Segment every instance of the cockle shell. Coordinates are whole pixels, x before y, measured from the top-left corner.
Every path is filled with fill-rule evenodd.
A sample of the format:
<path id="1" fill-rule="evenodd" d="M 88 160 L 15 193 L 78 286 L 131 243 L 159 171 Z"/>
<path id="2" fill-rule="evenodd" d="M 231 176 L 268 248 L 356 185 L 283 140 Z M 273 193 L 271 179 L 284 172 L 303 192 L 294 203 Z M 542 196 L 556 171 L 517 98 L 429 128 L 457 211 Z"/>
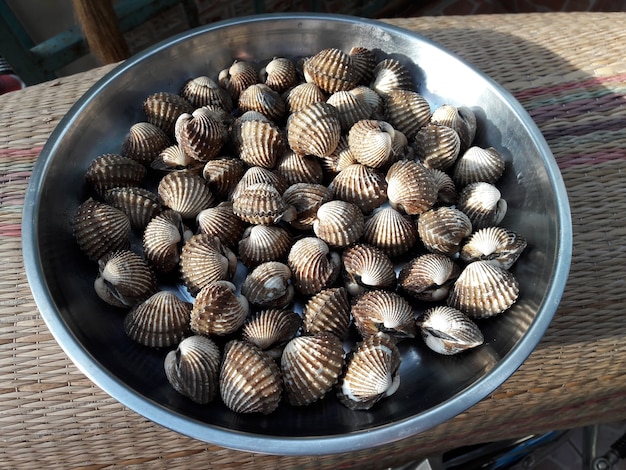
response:
<path id="1" fill-rule="evenodd" d="M 294 207 L 287 204 L 284 200 L 280 193 L 273 185 L 265 183 L 256 183 L 245 188 L 233 201 L 233 210 L 236 215 L 244 221 L 253 224 L 272 224 L 277 223 L 282 220 L 288 222 L 296 218 L 296 211 Z"/>
<path id="2" fill-rule="evenodd" d="M 297 84 L 297 70 L 293 61 L 287 58 L 281 57 L 274 57 L 268 64 L 259 71 L 259 77 L 260 81 L 277 92 L 281 93 L 293 86 Z"/>
<path id="3" fill-rule="evenodd" d="M 341 266 L 341 260 L 339 254 L 331 251 L 326 243 L 321 239 L 314 237 L 305 237 L 295 242 L 288 255 L 288 264 L 291 269 L 295 288 L 301 293 L 305 295 L 312 295 L 331 285 L 337 278 L 339 274 Z"/>
<path id="4" fill-rule="evenodd" d="M 463 188 L 459 195 L 457 207 L 467 215 L 471 221 L 474 230 L 478 230 L 490 226 L 498 225 L 502 220 L 506 214 L 507 206 L 506 200 L 502 198 L 499 190 L 492 184 L 484 182 L 472 183 Z"/>
<path id="5" fill-rule="evenodd" d="M 204 178 L 207 182 L 212 193 L 221 198 L 228 198 L 246 171 L 246 165 L 241 159 L 232 157 L 225 156 L 208 161 L 203 167 L 202 174 Z"/>
<path id="6" fill-rule="evenodd" d="M 166 356 L 164 362 L 164 369 L 168 381 L 177 392 L 189 398 L 196 403 L 203 404 L 209 403 L 216 397 L 219 389 L 219 373 L 221 361 L 221 352 L 213 340 L 205 336 L 193 335 L 182 340 L 176 350 L 170 351 Z"/>
<path id="7" fill-rule="evenodd" d="M 236 246 L 240 239 L 247 225 L 233 212 L 233 203 L 229 201 L 224 201 L 216 206 L 202 210 L 196 217 L 199 232 L 209 234 L 218 237 L 222 243 L 232 248 Z"/>
<path id="8" fill-rule="evenodd" d="M 197 234 L 190 237 L 183 245 L 180 257 L 180 266 L 181 276 L 184 283 L 191 295 L 195 295 L 206 285 L 219 280 L 231 280 L 237 267 L 237 259 L 233 252 L 220 242 L 219 238 L 206 234 Z"/>
<path id="9" fill-rule="evenodd" d="M 275 172 L 281 176 L 290 186 L 299 183 L 305 183 L 318 184 L 322 183 L 324 175 L 322 167 L 319 158 L 308 155 L 300 155 L 288 149 L 279 157 L 275 167 Z"/>
<path id="10" fill-rule="evenodd" d="M 133 308 L 126 316 L 124 320 L 124 330 L 131 339 L 145 346 L 157 348 L 177 345 L 189 332 L 189 323 L 191 304 L 180 299 L 173 293 L 169 291 L 159 291 L 140 304 Z"/>
<path id="11" fill-rule="evenodd" d="M 241 291 L 251 304 L 265 308 L 285 308 L 290 304 L 294 296 L 294 288 L 291 282 L 292 274 L 290 269 L 286 264 L 275 261 L 269 261 L 256 266 L 246 277 L 241 287 Z"/>
<path id="12" fill-rule="evenodd" d="M 246 267 L 253 268 L 267 261 L 280 261 L 286 258 L 289 251 L 293 243 L 293 238 L 289 232 L 283 227 L 276 225 L 252 225 L 245 229 L 238 243 L 238 248 L 239 258 Z"/>
<path id="13" fill-rule="evenodd" d="M 245 188 L 258 183 L 266 183 L 275 187 L 281 195 L 282 195 L 289 186 L 282 176 L 266 168 L 257 166 L 253 166 L 247 169 L 235 187 L 230 197 L 233 201 L 238 198 Z"/>
<path id="14" fill-rule="evenodd" d="M 344 364 L 344 351 L 341 341 L 335 336 L 331 334 L 319 334 L 312 336 L 302 336 L 292 339 L 284 348 L 281 359 L 281 368 L 285 394 L 289 403 L 294 406 L 308 405 L 324 397 L 337 382 Z"/>
<path id="15" fill-rule="evenodd" d="M 455 130 L 459 136 L 461 147 L 461 152 L 464 152 L 472 144 L 476 131 L 476 119 L 473 111 L 466 107 L 458 108 L 448 104 L 444 104 L 435 110 L 431 117 L 431 121 L 451 128 Z"/>
<path id="16" fill-rule="evenodd" d="M 256 68 L 252 63 L 245 61 L 241 61 L 235 60 L 229 68 L 221 70 L 218 75 L 218 81 L 219 85 L 227 90 L 233 100 L 237 101 L 242 91 L 254 84 L 259 82 Z"/>
<path id="17" fill-rule="evenodd" d="M 138 187 L 116 187 L 105 192 L 104 197 L 105 201 L 112 206 L 121 210 L 128 216 L 132 226 L 138 229 L 143 230 L 150 220 L 161 211 L 161 205 L 157 195 L 146 189 Z"/>
<path id="18" fill-rule="evenodd" d="M 400 160 L 392 165 L 389 169 L 386 175 L 387 187 L 387 195 L 390 205 L 394 208 L 409 215 L 418 215 L 426 211 L 432 207 L 437 199 L 437 189 L 432 174 L 419 162 L 412 160 Z"/>
<path id="19" fill-rule="evenodd" d="M 96 261 L 109 252 L 126 249 L 130 246 L 131 223 L 128 217 L 124 212 L 109 205 L 90 198 L 77 208 L 71 223 L 74 237 L 79 247 L 92 261 Z"/>
<path id="20" fill-rule="evenodd" d="M 402 291 L 415 298 L 425 301 L 437 301 L 444 300 L 447 296 L 452 285 L 461 272 L 461 268 L 451 259 L 447 256 L 437 253 L 427 253 L 419 256 L 408 262 L 401 270 L 398 277 L 399 284 Z"/>
<path id="21" fill-rule="evenodd" d="M 302 324 L 302 319 L 298 314 L 291 310 L 285 309 L 268 309 L 256 312 L 246 320 L 241 332 L 241 336 L 243 340 L 253 344 L 263 350 L 269 350 L 271 351 L 295 337 Z M 279 349 L 281 353 L 283 349 Z"/>
<path id="22" fill-rule="evenodd" d="M 501 154 L 493 147 L 485 148 L 476 146 L 472 146 L 458 158 L 452 175 L 455 182 L 459 187 L 463 187 L 469 184 L 479 182 L 485 182 L 495 184 L 503 174 L 505 167 L 505 161 Z"/>
<path id="23" fill-rule="evenodd" d="M 357 205 L 363 213 L 369 213 L 387 201 L 387 183 L 383 174 L 374 169 L 359 163 L 355 163 L 347 166 L 340 171 L 333 179 L 329 186 L 333 193 L 335 198 Z"/>
<path id="24" fill-rule="evenodd" d="M 413 145 L 416 158 L 423 163 L 425 167 L 445 171 L 449 170 L 456 162 L 460 152 L 461 146 L 461 142 L 457 132 L 453 128 L 436 123 L 430 122 L 425 125 L 417 132 Z"/>
<path id="25" fill-rule="evenodd" d="M 287 109 L 284 101 L 280 94 L 275 90 L 266 85 L 261 83 L 257 83 L 250 86 L 241 92 L 239 97 L 238 104 L 240 111 L 243 113 L 247 111 L 256 111 L 262 114 L 272 121 L 276 122 L 285 117 Z"/>
<path id="26" fill-rule="evenodd" d="M 107 254 L 98 261 L 99 273 L 94 283 L 94 288 L 99 297 L 112 305 L 119 307 L 132 307 L 148 298 L 157 291 L 157 279 L 152 269 L 140 255 L 128 250 L 122 250 Z"/>
<path id="27" fill-rule="evenodd" d="M 355 351 L 346 361 L 347 365 L 344 373 L 339 382 L 337 396 L 343 405 L 354 410 L 366 410 L 382 399 L 395 393 L 400 384 L 399 370 L 401 359 L 400 352 L 392 339 L 387 335 L 382 334 L 365 338 L 362 342 L 358 343 Z"/>
<path id="28" fill-rule="evenodd" d="M 190 113 L 184 113 L 179 116 L 175 124 L 175 137 L 181 148 L 187 155 L 194 159 L 205 162 L 218 156 L 228 137 L 227 129 L 223 122 L 217 119 L 208 111 L 204 108 L 200 108 Z"/>
<path id="29" fill-rule="evenodd" d="M 164 131 L 158 127 L 148 122 L 137 122 L 131 126 L 122 143 L 121 155 L 130 158 L 142 164 L 150 164 L 164 149 L 170 145 L 170 139 Z"/>
<path id="30" fill-rule="evenodd" d="M 237 340 L 232 340 L 226 344 L 219 378 L 220 386 L 220 395 L 225 405 L 234 412 L 241 413 L 253 413 L 257 412 L 268 414 L 274 411 L 280 403 L 283 387 L 282 379 L 279 366 L 271 356 L 250 343 Z"/>
<path id="31" fill-rule="evenodd" d="M 372 113 L 369 119 L 380 120 L 385 120 L 384 113 L 385 104 L 384 99 L 380 94 L 368 86 L 364 86 L 362 85 L 350 90 L 351 94 L 355 96 L 359 99 L 369 104 L 372 108 Z"/>
<path id="32" fill-rule="evenodd" d="M 342 135 L 336 148 L 330 155 L 322 157 L 320 159 L 321 164 L 327 176 L 332 177 L 350 165 L 358 163 L 348 144 L 347 135 Z"/>
<path id="33" fill-rule="evenodd" d="M 195 159 L 186 154 L 179 144 L 175 144 L 169 146 L 162 150 L 156 158 L 150 163 L 150 167 L 156 170 L 165 172 L 176 171 L 181 171 L 200 172 L 204 164 L 203 162 Z"/>
<path id="34" fill-rule="evenodd" d="M 217 106 L 227 112 L 231 112 L 233 108 L 233 102 L 228 92 L 217 84 L 214 80 L 206 76 L 198 76 L 186 82 L 180 92 L 181 96 L 189 101 L 195 109 L 207 106 Z"/>
<path id="35" fill-rule="evenodd" d="M 406 299 L 394 292 L 383 290 L 371 290 L 358 297 L 352 306 L 351 312 L 358 332 L 364 337 L 375 335 L 380 332 L 386 333 L 397 339 L 415 337 L 416 332 L 413 308 Z"/>
<path id="36" fill-rule="evenodd" d="M 317 210 L 317 218 L 313 225 L 313 229 L 315 234 L 331 246 L 336 247 L 345 247 L 357 241 L 362 235 L 364 228 L 364 216 L 360 209 L 354 204 L 344 201 L 338 200 L 334 200 L 325 203 Z"/>
<path id="37" fill-rule="evenodd" d="M 494 316 L 506 310 L 514 304 L 519 294 L 519 285 L 512 273 L 487 261 L 476 261 L 467 265 L 454 284 L 448 299 L 448 305 L 460 310 L 474 318 L 482 318 Z"/>
<path id="38" fill-rule="evenodd" d="M 363 120 L 370 119 L 374 111 L 373 105 L 364 99 L 362 95 L 355 95 L 350 90 L 334 92 L 326 102 L 337 109 L 342 129 L 345 132 L 349 131 L 352 126 L 358 121 Z"/>
<path id="39" fill-rule="evenodd" d="M 457 190 L 453 180 L 446 172 L 436 169 L 430 169 L 431 174 L 433 177 L 437 191 L 437 203 L 444 205 L 453 205 L 456 203 L 458 196 Z"/>
<path id="40" fill-rule="evenodd" d="M 249 311 L 248 301 L 242 294 L 237 294 L 235 285 L 228 281 L 215 281 L 204 286 L 196 295 L 190 317 L 190 326 L 193 333 L 209 336 L 214 335 L 223 336 L 236 332 L 244 323 Z"/>
<path id="41" fill-rule="evenodd" d="M 388 59 L 381 60 L 373 70 L 373 78 L 370 87 L 384 97 L 395 90 L 414 90 L 414 86 L 413 79 L 408 69 L 396 59 Z"/>
<path id="42" fill-rule="evenodd" d="M 234 131 L 234 140 L 239 153 L 239 158 L 247 164 L 251 166 L 256 166 L 270 169 L 274 167 L 278 159 L 284 152 L 286 148 L 284 137 L 280 129 L 272 122 L 264 118 L 252 118 L 249 113 L 235 123 Z"/>
<path id="43" fill-rule="evenodd" d="M 428 347 L 439 354 L 450 355 L 456 354 L 469 349 L 474 348 L 484 343 L 484 338 L 480 329 L 469 317 L 459 310 L 445 306 L 438 306 L 427 310 L 423 315 L 418 318 L 417 324 L 420 330 L 425 343 Z"/>
<path id="44" fill-rule="evenodd" d="M 303 331 L 308 334 L 331 333 L 339 338 L 343 338 L 347 333 L 350 322 L 350 304 L 347 291 L 344 287 L 334 287 L 321 290 L 310 298 L 305 304 L 302 311 L 303 327 Z"/>
<path id="45" fill-rule="evenodd" d="M 461 211 L 447 206 L 437 207 L 425 212 L 419 216 L 417 223 L 418 231 L 420 237 L 424 245 L 429 251 L 443 254 L 451 257 L 460 251 L 462 242 L 472 233 L 472 224 L 469 218 Z"/>
<path id="46" fill-rule="evenodd" d="M 194 110 L 194 106 L 181 96 L 177 94 L 168 92 L 158 92 L 148 96 L 144 101 L 143 108 L 145 114 L 148 122 L 162 129 L 168 135 L 173 135 L 176 121 L 181 114 L 186 113 L 191 114 Z"/>
<path id="47" fill-rule="evenodd" d="M 192 232 L 184 226 L 182 219 L 179 213 L 172 210 L 166 210 L 156 216 L 147 224 L 143 234 L 143 250 L 147 260 L 156 271 L 160 273 L 166 273 L 171 271 L 178 266 L 180 255 L 180 251 L 185 239 L 192 236 Z"/>
<path id="48" fill-rule="evenodd" d="M 314 83 L 327 93 L 332 93 L 343 90 L 349 90 L 353 88 L 358 84 L 360 77 L 352 62 L 352 58 L 344 52 L 336 48 L 328 48 L 321 51 L 306 60 L 303 67 L 305 81 Z"/>
<path id="49" fill-rule="evenodd" d="M 430 105 L 426 99 L 420 94 L 414 91 L 408 90 L 393 90 L 385 96 L 385 119 L 396 129 L 405 134 L 408 139 L 413 139 L 421 127 L 429 121 L 431 114 Z"/>
<path id="50" fill-rule="evenodd" d="M 401 132 L 396 130 L 388 123 L 384 121 L 372 120 L 361 120 L 354 124 L 349 131 L 348 136 L 348 144 L 356 160 L 361 163 L 372 168 L 380 168 L 390 164 L 397 160 L 400 156 L 394 147 L 394 141 L 396 138 L 396 134 Z"/>
<path id="51" fill-rule="evenodd" d="M 362 241 L 379 248 L 392 258 L 403 254 L 410 250 L 416 243 L 418 235 L 417 230 L 410 217 L 405 215 L 390 207 L 384 207 L 374 212 L 372 216 L 366 220 Z"/>
<path id="52" fill-rule="evenodd" d="M 294 113 L 306 107 L 311 104 L 319 102 L 325 102 L 327 98 L 323 91 L 315 83 L 301 83 L 285 92 L 283 96 L 289 114 Z"/>
<path id="53" fill-rule="evenodd" d="M 476 261 L 480 260 L 489 262 L 505 269 L 509 269 L 517 260 L 527 245 L 526 240 L 519 234 L 509 229 L 502 227 L 492 226 L 494 227 L 486 227 L 475 232 L 468 238 L 461 251 L 460 256 L 463 261 L 468 262 Z"/>
<path id="54" fill-rule="evenodd" d="M 93 160 L 89 166 L 85 174 L 85 179 L 90 186 L 101 196 L 108 190 L 113 188 L 125 186 L 139 186 L 147 173 L 146 168 L 138 162 L 130 158 L 115 154 L 103 154 Z"/>
<path id="55" fill-rule="evenodd" d="M 332 106 L 324 102 L 315 102 L 291 114 L 287 123 L 287 137 L 290 148 L 295 152 L 304 155 L 308 154 L 323 157 L 331 154 L 337 146 L 341 135 L 341 126 L 337 110 Z"/>
<path id="56" fill-rule="evenodd" d="M 173 172 L 165 175 L 158 184 L 158 193 L 163 205 L 181 214 L 182 218 L 194 218 L 204 209 L 209 207 L 214 198 L 206 182 L 201 176 L 187 172 Z"/>
<path id="57" fill-rule="evenodd" d="M 356 244 L 346 249 L 342 255 L 344 282 L 347 290 L 351 295 L 356 296 L 362 294 L 367 290 L 378 289 L 395 289 L 396 285 L 396 276 L 393 264 L 390 258 L 380 249 L 370 245 L 364 244 Z"/>
<path id="58" fill-rule="evenodd" d="M 311 230 L 317 217 L 317 211 L 323 204 L 332 200 L 332 193 L 330 189 L 320 184 L 301 183 L 297 183 L 292 185 L 284 192 L 283 197 L 286 203 L 294 207 L 296 211 L 296 218 L 289 223 L 294 227 L 301 230 Z"/>
<path id="59" fill-rule="evenodd" d="M 364 47 L 352 47 L 348 53 L 352 61 L 353 66 L 360 83 L 369 83 L 372 77 L 373 71 L 376 65 L 376 56 L 373 51 Z"/>

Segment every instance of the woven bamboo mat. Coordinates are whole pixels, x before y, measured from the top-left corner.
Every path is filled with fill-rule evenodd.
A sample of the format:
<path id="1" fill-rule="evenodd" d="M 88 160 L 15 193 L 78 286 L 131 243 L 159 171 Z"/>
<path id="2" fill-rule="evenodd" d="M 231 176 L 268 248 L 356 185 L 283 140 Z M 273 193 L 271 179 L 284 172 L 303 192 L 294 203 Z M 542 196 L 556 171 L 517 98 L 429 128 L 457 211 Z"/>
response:
<path id="1" fill-rule="evenodd" d="M 510 90 L 526 108 L 544 133 L 561 169 L 569 193 L 574 229 L 574 248 L 571 272 L 561 305 L 543 340 L 522 367 L 490 396 L 457 417 L 429 431 L 389 446 L 346 454 L 303 458 L 259 455 L 223 449 L 188 438 L 150 422 L 119 404 L 85 378 L 64 354 L 42 322 L 30 293 L 21 260 L 20 222 L 24 194 L 32 166 L 52 129 L 77 98 L 111 67 L 49 82 L 0 97 L 0 458 L 3 468 L 30 468 L 36 465 L 66 468 L 105 468 L 113 465 L 143 468 L 289 468 L 383 468 L 462 445 L 626 418 L 626 316 L 624 311 L 626 251 L 623 211 L 626 206 L 626 28 L 626 14 L 577 14 L 569 13 L 404 19 L 389 22 L 417 31 L 458 53 Z"/>

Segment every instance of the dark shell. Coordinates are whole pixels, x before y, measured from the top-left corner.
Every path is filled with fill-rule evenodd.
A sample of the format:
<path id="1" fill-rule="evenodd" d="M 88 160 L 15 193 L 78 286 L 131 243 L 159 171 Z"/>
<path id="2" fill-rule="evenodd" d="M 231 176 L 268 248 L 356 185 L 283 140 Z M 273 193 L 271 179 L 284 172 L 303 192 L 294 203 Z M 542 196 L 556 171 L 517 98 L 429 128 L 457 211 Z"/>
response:
<path id="1" fill-rule="evenodd" d="M 350 304 L 347 291 L 344 287 L 334 287 L 325 289 L 314 295 L 305 303 L 302 313 L 303 325 L 303 331 L 308 334 L 331 333 L 342 339 L 347 333 L 350 322 Z"/>
<path id="2" fill-rule="evenodd" d="M 132 125 L 122 144 L 121 155 L 130 158 L 142 164 L 150 164 L 164 149 L 170 145 L 170 139 L 164 131 L 158 127 L 148 122 L 139 122 Z"/>
<path id="3" fill-rule="evenodd" d="M 255 313 L 248 318 L 242 329 L 242 339 L 253 344 L 263 350 L 270 350 L 283 344 L 295 337 L 302 324 L 302 319 L 298 314 L 291 310 L 283 309 L 267 309 Z"/>
<path id="4" fill-rule="evenodd" d="M 213 201 L 214 197 L 207 183 L 201 176 L 187 172 L 173 172 L 165 175 L 159 183 L 157 191 L 163 205 L 181 214 L 182 218 L 194 218 L 204 209 L 208 208 Z"/>
<path id="5" fill-rule="evenodd" d="M 426 345 L 435 352 L 446 355 L 451 355 L 459 353 L 478 346 L 484 343 L 484 338 L 480 329 L 469 317 L 459 310 L 445 306 L 438 306 L 427 310 L 418 320 L 417 324 Z"/>
<path id="6" fill-rule="evenodd" d="M 105 201 L 112 206 L 121 210 L 128 216 L 132 226 L 142 231 L 152 218 L 156 216 L 161 210 L 161 205 L 157 195 L 146 189 L 138 187 L 119 187 L 108 190 L 104 195 Z"/>
<path id="7" fill-rule="evenodd" d="M 175 93 L 163 92 L 157 92 L 147 97 L 143 104 L 143 109 L 148 122 L 162 129 L 168 135 L 173 135 L 176 121 L 181 114 L 186 113 L 191 114 L 194 110 L 194 106 L 181 96 Z"/>
<path id="8" fill-rule="evenodd" d="M 157 272 L 166 273 L 175 269 L 178 265 L 180 257 L 180 252 L 186 237 L 189 238 L 193 234 L 184 225 L 180 214 L 171 210 L 166 210 L 152 219 L 147 225 L 143 234 L 143 250 L 147 260 L 154 268 Z"/>
<path id="9" fill-rule="evenodd" d="M 227 91 L 210 78 L 206 76 L 199 76 L 188 81 L 181 90 L 180 95 L 191 103 L 195 109 L 205 106 L 216 106 L 230 113 L 233 108 L 233 103 L 231 98 Z"/>
<path id="10" fill-rule="evenodd" d="M 130 158 L 115 154 L 105 154 L 96 158 L 92 161 L 85 174 L 85 179 L 90 186 L 101 196 L 108 190 L 118 187 L 129 186 L 139 186 L 147 173 L 146 168 L 138 162 Z"/>
<path id="11" fill-rule="evenodd" d="M 208 336 L 215 335 L 222 336 L 231 334 L 237 331 L 244 323 L 249 311 L 248 301 L 243 295 L 237 294 L 235 285 L 228 281 L 215 281 L 204 286 L 196 295 L 190 317 L 190 327 L 194 333 Z"/>
<path id="12" fill-rule="evenodd" d="M 452 285 L 461 272 L 460 267 L 452 260 L 448 257 L 444 255 L 436 253 L 426 253 L 415 258 L 405 265 L 400 272 L 398 278 L 399 284 L 403 292 L 420 300 L 427 301 L 438 301 L 446 299 Z"/>
<path id="13" fill-rule="evenodd" d="M 394 338 L 398 339 L 415 337 L 416 332 L 413 308 L 406 299 L 394 292 L 382 290 L 371 290 L 358 297 L 352 306 L 351 312 L 357 329 L 362 337 L 372 336 L 382 332 L 388 334 Z"/>

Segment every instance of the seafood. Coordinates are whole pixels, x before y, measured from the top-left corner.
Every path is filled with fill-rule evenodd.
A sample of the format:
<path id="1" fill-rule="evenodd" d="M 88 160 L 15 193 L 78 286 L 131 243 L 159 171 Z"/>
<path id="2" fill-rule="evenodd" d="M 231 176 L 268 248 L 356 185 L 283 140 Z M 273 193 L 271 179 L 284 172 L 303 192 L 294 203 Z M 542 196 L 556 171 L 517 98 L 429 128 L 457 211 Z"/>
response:
<path id="1" fill-rule="evenodd" d="M 251 304 L 265 308 L 285 308 L 292 302 L 295 292 L 292 283 L 292 273 L 290 269 L 286 264 L 275 261 L 269 261 L 256 266 L 246 277 L 241 288 L 241 292 Z"/>
<path id="2" fill-rule="evenodd" d="M 351 203 L 339 200 L 336 200 L 327 202 L 320 206 L 317 212 L 317 218 L 313 224 L 313 229 L 316 236 L 323 240 L 329 245 L 335 247 L 345 247 L 357 241 L 362 235 L 364 228 L 364 217 L 359 207 Z"/>
<path id="3" fill-rule="evenodd" d="M 386 333 L 397 339 L 415 337 L 416 331 L 413 308 L 402 296 L 394 292 L 382 290 L 371 290 L 358 297 L 351 310 L 355 325 L 362 337 L 374 336 L 380 332 Z"/>
<path id="4" fill-rule="evenodd" d="M 304 295 L 312 295 L 331 285 L 339 276 L 341 265 L 341 259 L 338 253 L 330 251 L 329 247 L 323 240 L 313 237 L 305 237 L 295 242 L 288 255 L 288 264 L 291 269 L 293 277 L 293 282 L 297 290 Z"/>
<path id="5" fill-rule="evenodd" d="M 235 285 L 228 281 L 214 281 L 204 286 L 196 295 L 190 317 L 190 326 L 193 333 L 208 336 L 215 335 L 224 336 L 235 332 L 244 324 L 249 311 L 248 300 L 241 294 L 237 294 Z"/>
<path id="6" fill-rule="evenodd" d="M 438 301 L 445 300 L 452 285 L 461 272 L 460 266 L 447 256 L 437 253 L 428 253 L 419 256 L 413 259 L 402 268 L 398 276 L 398 280 L 401 290 L 411 296 L 424 301 Z"/>
<path id="7" fill-rule="evenodd" d="M 344 337 L 347 333 L 350 322 L 350 305 L 347 290 L 341 287 L 335 287 L 322 290 L 310 298 L 305 304 L 302 311 L 303 331 L 308 334 L 331 333 L 340 338 Z"/>
<path id="8" fill-rule="evenodd" d="M 393 290 L 396 286 L 396 276 L 393 264 L 390 258 L 381 249 L 365 244 L 355 244 L 344 251 L 342 256 L 344 281 L 347 290 L 351 295 L 356 296 L 362 294 L 367 290 L 378 289 L 388 289 Z"/>
<path id="9" fill-rule="evenodd" d="M 445 306 L 438 306 L 427 310 L 423 315 L 418 318 L 417 323 L 425 343 L 429 348 L 438 353 L 446 355 L 451 355 L 459 353 L 478 346 L 484 343 L 484 337 L 478 326 L 469 317 L 459 310 Z"/>

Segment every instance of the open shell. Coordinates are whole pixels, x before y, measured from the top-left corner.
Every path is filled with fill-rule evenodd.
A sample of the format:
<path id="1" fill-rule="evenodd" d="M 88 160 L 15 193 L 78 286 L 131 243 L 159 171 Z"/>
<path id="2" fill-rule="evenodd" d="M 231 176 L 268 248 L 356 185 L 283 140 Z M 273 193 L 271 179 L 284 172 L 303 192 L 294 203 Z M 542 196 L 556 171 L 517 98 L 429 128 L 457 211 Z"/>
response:
<path id="1" fill-rule="evenodd" d="M 445 306 L 438 306 L 427 310 L 418 320 L 417 323 L 425 343 L 428 347 L 439 354 L 450 355 L 456 354 L 478 346 L 484 343 L 484 338 L 480 329 L 469 317 L 459 310 Z"/>
<path id="2" fill-rule="evenodd" d="M 472 234 L 462 248 L 460 255 L 462 260 L 466 262 L 479 261 L 477 260 L 487 261 L 508 270 L 515 263 L 527 245 L 526 240 L 521 235 L 507 228 L 494 226 L 481 229 Z"/>
<path id="3" fill-rule="evenodd" d="M 243 296 L 237 294 L 235 285 L 228 281 L 215 281 L 204 286 L 198 293 L 194 301 L 190 319 L 190 327 L 194 333 L 209 336 L 214 335 L 223 336 L 236 332 L 244 323 L 249 311 L 248 300 Z"/>
<path id="4" fill-rule="evenodd" d="M 364 337 L 375 335 L 381 332 L 386 333 L 397 339 L 415 337 L 416 332 L 413 308 L 406 299 L 396 293 L 383 290 L 372 290 L 361 295 L 352 306 L 351 312 L 358 332 Z"/>

